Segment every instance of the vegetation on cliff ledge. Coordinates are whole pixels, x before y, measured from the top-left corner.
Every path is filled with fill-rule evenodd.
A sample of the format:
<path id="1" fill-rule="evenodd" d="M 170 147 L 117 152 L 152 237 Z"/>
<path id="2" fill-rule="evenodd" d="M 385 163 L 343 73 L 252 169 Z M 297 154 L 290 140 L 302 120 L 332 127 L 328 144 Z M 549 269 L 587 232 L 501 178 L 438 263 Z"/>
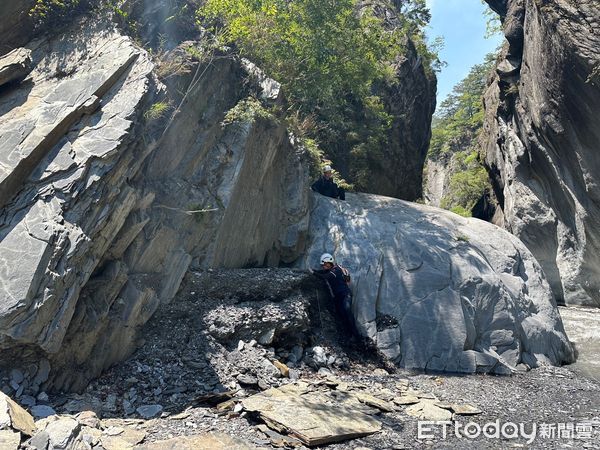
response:
<path id="1" fill-rule="evenodd" d="M 367 6 L 356 0 L 323 1 L 316 0 L 208 0 L 197 12 L 199 24 L 210 28 L 223 44 L 230 46 L 259 65 L 271 77 L 282 83 L 288 102 L 286 114 L 293 127 L 301 130 L 305 137 L 316 140 L 325 150 L 343 147 L 352 154 L 363 155 L 386 147 L 392 118 L 373 86 L 383 83 L 396 84 L 394 65 L 402 54 L 408 36 L 412 39 L 428 69 L 433 71 L 439 62 L 436 55 L 425 44 L 423 29 L 431 18 L 423 0 L 412 0 L 405 3 L 393 27 L 375 14 L 373 5 Z M 351 166 L 347 172 L 360 190 L 360 180 L 368 178 L 367 168 L 360 163 L 364 158 L 350 158 Z M 382 7 L 395 8 L 380 1 Z"/>
<path id="2" fill-rule="evenodd" d="M 452 92 L 441 104 L 433 119 L 431 141 L 428 156 L 429 160 L 442 160 L 449 169 L 449 179 L 440 206 L 464 216 L 471 216 L 472 209 L 489 187 L 489 181 L 487 173 L 480 161 L 479 138 L 483 126 L 484 112 L 482 97 L 487 85 L 488 76 L 495 66 L 496 55 L 492 53 L 486 56 L 485 61 L 472 67 L 468 75 L 454 87 Z"/>

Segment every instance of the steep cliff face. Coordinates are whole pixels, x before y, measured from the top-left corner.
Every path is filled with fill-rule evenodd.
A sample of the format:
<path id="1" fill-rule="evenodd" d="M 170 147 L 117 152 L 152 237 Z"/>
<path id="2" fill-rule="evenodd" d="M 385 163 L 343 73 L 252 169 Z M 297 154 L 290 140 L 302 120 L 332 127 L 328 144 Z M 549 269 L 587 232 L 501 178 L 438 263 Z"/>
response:
<path id="1" fill-rule="evenodd" d="M 25 44 L 31 35 L 33 25 L 28 14 L 29 9 L 35 4 L 35 0 L 4 0 L 0 5 L 0 17 L 3 17 L 0 21 L 0 54 L 4 54 L 10 51 L 15 47 Z"/>
<path id="2" fill-rule="evenodd" d="M 356 173 L 365 171 L 369 174 L 366 178 L 361 176 L 357 184 L 362 191 L 414 201 L 422 197 L 422 174 L 431 135 L 431 121 L 436 105 L 437 78 L 417 50 L 414 42 L 408 36 L 403 43 L 403 52 L 397 56 L 393 66 L 394 76 L 393 81 L 383 82 L 374 87 L 374 93 L 381 97 L 386 112 L 391 117 L 391 126 L 387 132 L 387 145 L 369 149 L 367 153 L 358 155 L 344 146 L 338 147 L 334 142 L 332 156 L 337 169 L 351 182 L 356 182 Z M 403 27 L 403 20 L 398 13 L 404 2 L 400 0 L 393 2 L 378 0 L 373 2 L 360 2 L 359 8 L 372 10 L 375 16 L 383 20 L 387 29 L 395 30 Z"/>
<path id="3" fill-rule="evenodd" d="M 0 345 L 2 364 L 31 363 L 28 388 L 33 392 L 45 381 L 47 389 L 81 389 L 89 379 L 133 351 L 137 330 L 161 304 L 172 299 L 189 265 L 236 267 L 292 260 L 302 243 L 307 225 L 307 174 L 301 152 L 293 147 L 285 128 L 270 118 L 244 118 L 227 126 L 222 124 L 225 113 L 252 92 L 267 102 L 279 102 L 278 84 L 264 78 L 252 64 L 223 55 L 213 56 L 201 64 L 185 60 L 186 51 L 175 50 L 175 57 L 186 66 L 181 75 L 169 74 L 167 87 L 156 79 L 149 56 L 109 24 L 89 19 L 58 35 L 27 43 L 30 73 L 24 80 L 7 83 L 0 94 L 0 141 L 2 145 L 0 176 L 0 249 L 2 292 L 0 311 Z M 166 106 L 168 110 L 163 119 L 152 114 Z M 46 374 L 36 379 L 36 370 Z"/>
<path id="4" fill-rule="evenodd" d="M 599 154 L 600 130 L 598 118 L 600 106 L 600 4 L 595 0 L 567 1 L 513 0 L 487 0 L 491 7 L 501 15 L 507 42 L 496 75 L 485 96 L 486 113 L 485 134 L 488 138 L 485 153 L 485 160 L 504 214 L 505 226 L 526 244 L 541 264 L 559 301 L 569 304 L 600 306 L 600 238 L 598 227 L 600 216 Z"/>
<path id="5" fill-rule="evenodd" d="M 450 158 L 441 158 L 439 159 L 428 159 L 424 170 L 423 193 L 423 197 L 425 204 L 440 208 L 443 197 L 448 190 L 451 173 Z"/>
<path id="6" fill-rule="evenodd" d="M 259 265 L 303 264 L 325 250 L 343 253 L 349 245 L 366 272 L 360 273 L 357 259 L 351 265 L 362 281 L 356 288 L 365 301 L 357 312 L 364 333 L 405 366 L 446 370 L 508 372 L 521 362 L 534 366 L 541 362 L 556 364 L 572 360 L 572 352 L 544 280 L 535 262 L 515 239 L 503 245 L 504 235 L 487 229 L 481 231 L 449 213 L 415 207 L 385 198 L 357 196 L 352 205 L 315 196 L 312 211 L 309 204 L 308 164 L 283 125 L 260 105 L 280 105 L 280 87 L 251 63 L 194 42 L 184 42 L 160 58 L 158 68 L 147 54 L 105 18 L 87 16 L 9 53 L 0 62 L 0 74 L 7 75 L 0 88 L 0 374 L 3 389 L 11 382 L 5 369 L 21 368 L 19 379 L 7 388 L 13 396 L 34 395 L 41 389 L 78 391 L 106 368 L 128 356 L 135 347 L 138 330 L 162 304 L 171 301 L 189 267 L 241 267 Z M 442 303 L 458 322 L 447 325 Z M 482 300 L 476 306 L 465 300 L 473 294 Z M 386 321 L 389 316 L 403 321 L 400 328 Z M 437 329 L 434 341 L 421 330 Z M 161 4 L 158 0 L 146 0 L 145 7 Z M 403 288 L 407 297 L 394 296 Z M 438 356 L 442 347 L 450 356 Z"/>
<path id="7" fill-rule="evenodd" d="M 399 57 L 395 70 L 397 83 L 381 87 L 382 96 L 388 112 L 392 117 L 392 126 L 389 132 L 389 146 L 381 151 L 376 157 L 369 160 L 370 171 L 374 175 L 367 186 L 368 192 L 414 201 L 422 197 L 423 169 L 431 136 L 431 119 L 435 110 L 437 82 L 434 73 L 428 73 L 412 41 L 406 40 L 406 54 Z"/>

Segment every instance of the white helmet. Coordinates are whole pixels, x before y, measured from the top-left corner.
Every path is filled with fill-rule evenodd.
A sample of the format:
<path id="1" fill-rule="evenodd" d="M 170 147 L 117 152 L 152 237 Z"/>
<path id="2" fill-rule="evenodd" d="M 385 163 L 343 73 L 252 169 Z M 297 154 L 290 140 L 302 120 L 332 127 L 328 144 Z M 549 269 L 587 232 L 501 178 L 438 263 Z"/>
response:
<path id="1" fill-rule="evenodd" d="M 334 263 L 334 259 L 332 255 L 328 253 L 325 253 L 321 256 L 320 261 L 321 265 L 325 264 L 326 263 Z"/>
<path id="2" fill-rule="evenodd" d="M 327 165 L 323 167 L 323 173 L 330 172 L 332 171 L 332 167 L 329 165 Z"/>

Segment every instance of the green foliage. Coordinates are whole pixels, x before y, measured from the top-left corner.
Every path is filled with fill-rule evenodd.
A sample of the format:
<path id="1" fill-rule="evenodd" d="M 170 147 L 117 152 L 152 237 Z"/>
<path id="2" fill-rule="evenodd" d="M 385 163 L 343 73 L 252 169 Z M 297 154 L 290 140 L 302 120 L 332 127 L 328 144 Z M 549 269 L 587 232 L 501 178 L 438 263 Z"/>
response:
<path id="1" fill-rule="evenodd" d="M 203 61 L 207 55 L 207 53 L 201 47 L 194 45 L 190 45 L 186 47 L 185 46 L 185 51 L 190 58 L 196 61 Z"/>
<path id="2" fill-rule="evenodd" d="M 401 9 L 401 13 L 407 27 L 410 27 L 413 33 L 417 33 L 429 24 L 431 18 L 431 14 L 426 4 L 426 0 L 410 0 L 402 3 Z"/>
<path id="3" fill-rule="evenodd" d="M 432 42 L 428 42 L 425 30 L 431 19 L 431 14 L 425 0 L 409 0 L 402 2 L 399 18 L 402 24 L 403 35 L 410 37 L 416 48 L 419 55 L 423 61 L 426 72 L 430 77 L 436 72 L 441 71 L 447 64 L 439 59 L 439 52 L 444 48 L 444 41 L 442 36 L 436 37 Z"/>
<path id="4" fill-rule="evenodd" d="M 103 0 L 100 4 L 104 3 L 103 7 L 105 8 L 113 14 L 113 17 L 117 24 L 129 34 L 133 36 L 137 36 L 137 22 L 130 17 L 128 12 L 123 9 L 123 6 L 125 2 L 124 0 Z"/>
<path id="5" fill-rule="evenodd" d="M 208 0 L 200 11 L 200 15 L 212 22 L 214 27 L 222 27 L 222 37 L 227 44 L 235 44 L 243 54 L 249 57 L 268 72 L 270 76 L 285 83 L 287 94 L 294 103 L 294 109 L 310 112 L 316 109 L 327 111 L 338 105 L 338 100 L 351 94 L 360 99 L 370 94 L 372 81 L 390 73 L 387 63 L 395 56 L 399 47 L 398 34 L 386 32 L 378 19 L 367 12 L 360 17 L 356 14 L 353 0 L 326 1 L 318 0 L 301 0 L 290 2 L 286 0 Z"/>
<path id="6" fill-rule="evenodd" d="M 327 159 L 323 151 L 314 139 L 306 138 L 300 138 L 300 144 L 306 151 L 309 158 L 309 165 L 312 179 L 315 179 L 321 176 L 323 172 L 323 168 L 327 165 L 331 166 L 332 162 Z M 333 169 L 332 171 L 334 180 L 338 185 L 346 191 L 350 191 L 354 190 L 354 185 L 349 183 L 342 177 L 340 173 Z"/>
<path id="7" fill-rule="evenodd" d="M 146 120 L 151 121 L 157 120 L 165 116 L 170 108 L 170 103 L 163 101 L 159 102 L 155 102 L 149 109 L 149 110 L 145 112 L 144 116 Z"/>
<path id="8" fill-rule="evenodd" d="M 271 77 L 281 82 L 288 101 L 288 115 L 299 115 L 301 121 L 310 117 L 314 126 L 308 137 L 318 140 L 327 151 L 329 157 L 351 154 L 350 176 L 359 186 L 368 176 L 369 160 L 387 147 L 387 136 L 391 123 L 391 117 L 386 111 L 380 97 L 374 94 L 375 86 L 393 82 L 394 74 L 393 64 L 401 53 L 407 34 L 414 38 L 419 52 L 433 62 L 435 58 L 427 48 L 422 30 L 430 18 L 424 0 L 405 1 L 402 17 L 404 26 L 399 29 L 388 29 L 380 19 L 374 16 L 370 7 L 359 8 L 356 0 L 208 0 L 197 12 L 198 21 L 219 36 L 223 44 L 230 46 L 259 65 Z"/>
<path id="9" fill-rule="evenodd" d="M 311 178 L 317 178 L 321 175 L 322 171 L 323 164 L 322 162 L 325 158 L 323 151 L 319 147 L 314 139 L 304 138 L 299 141 L 306 151 L 309 158 L 309 165 L 311 173 Z"/>
<path id="10" fill-rule="evenodd" d="M 496 54 L 488 54 L 485 59 L 484 63 L 475 65 L 464 79 L 455 86 L 452 92 L 441 104 L 439 110 L 434 117 L 432 125 L 432 137 L 429 150 L 428 159 L 444 160 L 450 172 L 450 179 L 444 196 L 441 201 L 441 206 L 463 216 L 471 216 L 471 210 L 486 190 L 490 188 L 488 175 L 479 160 L 479 136 L 483 126 L 484 114 L 482 96 L 487 86 L 487 78 L 495 66 Z"/>
<path id="11" fill-rule="evenodd" d="M 137 24 L 123 8 L 124 0 L 101 0 L 97 1 L 89 0 L 37 0 L 29 12 L 29 16 L 33 19 L 37 32 L 43 32 L 50 28 L 54 29 L 63 26 L 72 22 L 74 18 L 79 14 L 90 11 L 109 12 L 116 23 L 128 33 L 134 37 L 137 33 Z"/>
<path id="12" fill-rule="evenodd" d="M 265 108 L 259 100 L 251 96 L 240 101 L 232 108 L 227 112 L 221 125 L 224 126 L 235 123 L 252 123 L 258 119 L 275 120 L 275 117 L 272 112 Z"/>
<path id="13" fill-rule="evenodd" d="M 486 18 L 486 31 L 485 38 L 488 39 L 502 34 L 503 30 L 502 24 L 498 15 L 498 14 L 493 11 L 485 1 L 486 0 L 481 0 L 481 3 L 485 6 L 484 15 Z"/>
<path id="14" fill-rule="evenodd" d="M 80 6 L 80 0 L 37 0 L 29 12 L 29 16 L 33 19 L 36 28 L 40 28 L 49 23 L 61 23 L 67 20 L 74 10 Z"/>
<path id="15" fill-rule="evenodd" d="M 441 207 L 452 211 L 464 216 L 471 216 L 471 210 L 482 196 L 489 185 L 489 181 L 487 172 L 482 166 L 478 159 L 478 154 L 475 150 L 474 152 L 459 152 L 452 156 L 453 172 L 451 176 L 448 191 L 441 202 Z"/>
<path id="16" fill-rule="evenodd" d="M 433 119 L 432 128 L 432 137 L 429 150 L 429 157 L 434 159 L 446 154 L 450 154 L 468 148 L 476 139 L 482 127 L 484 115 L 482 96 L 487 86 L 487 78 L 495 66 L 496 55 L 492 53 L 487 55 L 484 62 L 474 66 L 466 77 L 455 86 L 450 94 L 441 104 Z"/>

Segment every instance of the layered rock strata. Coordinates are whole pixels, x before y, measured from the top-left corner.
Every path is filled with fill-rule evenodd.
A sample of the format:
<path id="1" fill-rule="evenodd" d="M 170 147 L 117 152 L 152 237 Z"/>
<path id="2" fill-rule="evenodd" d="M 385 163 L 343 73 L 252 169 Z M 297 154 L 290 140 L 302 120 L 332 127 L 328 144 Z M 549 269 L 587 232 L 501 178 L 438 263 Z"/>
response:
<path id="1" fill-rule="evenodd" d="M 523 241 L 543 267 L 559 303 L 600 306 L 600 236 L 597 228 L 600 218 L 599 156 L 600 128 L 598 118 L 600 106 L 600 4 L 594 0 L 569 1 L 505 0 L 487 0 L 491 7 L 501 16 L 507 41 L 494 79 L 485 96 L 486 117 L 484 133 L 487 138 L 484 158 L 503 212 L 506 228 Z"/>

